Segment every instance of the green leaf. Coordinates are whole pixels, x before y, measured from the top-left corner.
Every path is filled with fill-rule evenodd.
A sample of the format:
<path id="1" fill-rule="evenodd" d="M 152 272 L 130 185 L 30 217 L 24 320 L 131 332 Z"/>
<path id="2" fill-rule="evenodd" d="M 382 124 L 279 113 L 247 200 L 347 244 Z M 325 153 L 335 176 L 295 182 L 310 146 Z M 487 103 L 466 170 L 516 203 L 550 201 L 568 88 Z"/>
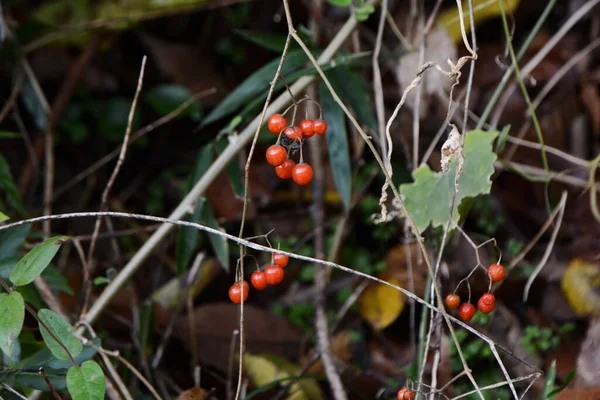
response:
<path id="1" fill-rule="evenodd" d="M 17 188 L 13 180 L 10 170 L 9 166 L 5 158 L 0 154 L 0 194 L 5 199 L 8 204 L 22 215 L 26 217 L 27 213 L 21 201 Z M 1 253 L 0 257 L 4 257 Z"/>
<path id="2" fill-rule="evenodd" d="M 229 242 L 224 238 L 214 234 L 208 234 L 211 245 L 219 261 L 227 273 L 229 271 L 230 264 L 229 259 Z M 207 226 L 225 232 L 220 226 L 214 216 L 213 210 L 209 203 L 206 201 L 202 208 L 202 220 Z"/>
<path id="3" fill-rule="evenodd" d="M 506 125 L 502 130 L 500 134 L 496 143 L 495 150 L 495 151 L 498 155 L 504 149 L 508 135 L 510 131 L 511 126 L 510 125 Z"/>
<path id="4" fill-rule="evenodd" d="M 19 133 L 11 131 L 1 130 L 0 131 L 0 139 L 15 139 L 20 137 Z"/>
<path id="5" fill-rule="evenodd" d="M 73 400 L 103 400 L 104 398 L 106 387 L 105 377 L 101 368 L 95 361 L 89 360 L 81 364 L 81 367 L 74 366 L 68 369 L 66 381 L 68 390 Z"/>
<path id="6" fill-rule="evenodd" d="M 13 342 L 17 339 L 23 326 L 25 314 L 24 300 L 20 293 L 14 291 L 9 294 L 4 293 L 0 294 L 0 349 L 10 357 L 12 354 Z"/>
<path id="7" fill-rule="evenodd" d="M 72 326 L 59 315 L 56 313 L 48 309 L 41 309 L 38 313 L 38 317 L 48 328 L 54 335 L 68 349 L 70 354 L 74 357 L 80 354 L 83 347 L 81 341 L 74 336 L 72 332 L 73 330 Z M 66 352 L 60 345 L 40 323 L 39 328 L 45 343 L 56 358 L 63 360 L 68 360 L 69 358 Z"/>
<path id="8" fill-rule="evenodd" d="M 47 122 L 47 116 L 42 105 L 41 104 L 38 96 L 35 92 L 31 85 L 29 80 L 25 80 L 21 94 L 24 106 L 27 110 L 31 116 L 33 121 L 38 129 L 42 131 L 44 130 Z"/>
<path id="9" fill-rule="evenodd" d="M 238 198 L 243 198 L 244 194 L 244 183 L 240 167 L 238 163 L 238 159 L 234 157 L 232 161 L 227 165 L 225 169 L 227 174 L 234 193 Z M 229 143 L 226 136 L 215 141 L 215 148 L 219 155 L 225 150 Z"/>
<path id="10" fill-rule="evenodd" d="M 193 96 L 192 92 L 184 86 L 176 84 L 166 84 L 153 87 L 145 94 L 145 99 L 152 108 L 159 114 L 163 116 L 173 111 L 179 106 Z M 189 117 L 195 120 L 199 120 L 201 118 L 202 110 L 201 105 L 197 100 L 180 113 L 177 118 Z"/>
<path id="11" fill-rule="evenodd" d="M 257 31 L 252 31 L 239 29 L 235 29 L 234 33 L 251 42 L 256 44 L 261 47 L 278 53 L 282 53 L 285 46 L 286 39 L 286 35 L 278 33 L 265 32 Z M 289 45 L 292 46 L 292 43 Z"/>
<path id="12" fill-rule="evenodd" d="M 45 242 L 35 247 L 17 263 L 10 275 L 11 282 L 17 286 L 22 286 L 33 282 L 44 270 L 58 251 L 63 242 L 69 239 L 65 236 L 56 236 L 46 240 Z"/>
<path id="13" fill-rule="evenodd" d="M 236 111 L 243 105 L 254 98 L 267 88 L 274 76 L 280 60 L 278 57 L 251 75 L 226 97 L 203 121 L 201 126 L 204 126 L 220 119 Z M 282 68 L 281 75 L 284 76 L 301 67 L 308 59 L 302 50 L 293 50 L 287 53 L 285 62 Z"/>
<path id="14" fill-rule="evenodd" d="M 67 369 L 73 365 L 69 360 L 61 360 L 55 357 L 51 351 L 41 342 L 42 348 L 18 363 L 17 367 L 25 369 L 42 367 L 49 368 L 56 370 Z M 94 338 L 87 344 L 83 346 L 83 349 L 78 356 L 74 357 L 78 364 L 80 364 L 96 355 L 97 351 L 91 344 L 95 346 L 101 346 L 101 340 L 98 338 Z M 20 336 L 23 337 L 24 333 Z"/>
<path id="15" fill-rule="evenodd" d="M 556 360 L 553 360 L 551 366 L 548 370 L 546 374 L 546 378 L 544 383 L 544 387 L 542 397 L 542 399 L 549 399 L 549 395 L 553 390 L 555 382 L 556 374 Z"/>
<path id="16" fill-rule="evenodd" d="M 420 234 L 431 224 L 434 228 L 444 226 L 450 217 L 449 209 L 454 188 L 454 182 L 456 170 L 456 160 L 453 160 L 445 174 L 432 171 L 428 165 L 423 165 L 413 172 L 414 183 L 400 185 L 401 194 L 405 197 L 406 208 L 412 217 Z M 492 142 L 499 133 L 495 131 L 476 130 L 466 133 L 464 143 L 464 160 L 463 171 L 459 178 L 458 189 L 452 214 L 452 220 L 456 223 L 459 218 L 458 209 L 463 199 L 489 193 L 491 188 L 491 177 L 494 171 L 493 164 L 497 157 L 492 150 Z"/>
<path id="17" fill-rule="evenodd" d="M 23 245 L 32 225 L 26 224 L 11 228 L 6 230 L 0 231 L 0 259 L 4 259 L 18 257 L 19 251 Z"/>
<path id="18" fill-rule="evenodd" d="M 0 222 L 3 222 L 11 218 L 8 217 L 8 216 L 1 212 L 0 213 Z"/>
<path id="19" fill-rule="evenodd" d="M 577 371 L 578 370 L 574 369 L 569 372 L 569 373 L 561 385 L 556 389 L 549 393 L 547 397 L 548 399 L 552 399 L 567 387 L 571 382 L 574 378 Z"/>
<path id="20" fill-rule="evenodd" d="M 199 243 L 200 232 L 196 229 L 191 227 L 180 227 L 178 233 L 176 245 L 176 267 L 178 275 L 183 273 L 187 268 Z M 212 163 L 212 145 L 209 144 L 200 149 L 197 158 L 195 168 L 187 185 L 186 192 L 190 190 L 202 176 Z M 199 200 L 196 205 L 193 213 L 188 220 L 191 222 L 199 222 L 204 201 Z"/>
<path id="21" fill-rule="evenodd" d="M 335 102 L 326 86 L 321 83 L 319 89 L 323 114 L 328 123 L 328 128 L 326 132 L 327 147 L 334 181 L 339 192 L 343 203 L 346 210 L 349 210 L 351 198 L 352 184 L 352 176 L 350 164 L 350 159 L 344 113 L 340 106 Z"/>
<path id="22" fill-rule="evenodd" d="M 18 372 L 4 373 L 6 374 L 0 373 L 0 382 L 4 382 L 12 386 L 16 384 L 25 387 L 37 390 L 48 391 L 48 386 L 40 375 L 37 368 L 34 370 L 19 370 Z M 66 387 L 65 374 L 65 370 L 56 370 L 44 368 L 44 372 L 56 390 L 64 390 Z"/>
<path id="23" fill-rule="evenodd" d="M 329 4 L 339 7 L 346 7 L 351 5 L 352 4 L 352 0 L 327 0 Z"/>
<path id="24" fill-rule="evenodd" d="M 73 296 L 74 293 L 70 286 L 66 277 L 57 267 L 51 265 L 47 268 L 46 268 L 42 274 L 42 276 L 52 291 L 56 292 L 62 292 Z"/>

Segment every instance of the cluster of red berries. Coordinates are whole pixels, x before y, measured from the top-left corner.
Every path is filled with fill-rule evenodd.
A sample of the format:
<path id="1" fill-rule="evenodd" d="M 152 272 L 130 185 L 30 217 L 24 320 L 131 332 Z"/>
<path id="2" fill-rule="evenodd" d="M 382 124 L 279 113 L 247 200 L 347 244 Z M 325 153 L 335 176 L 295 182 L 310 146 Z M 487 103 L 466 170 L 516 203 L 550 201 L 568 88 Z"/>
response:
<path id="1" fill-rule="evenodd" d="M 308 163 L 304 163 L 301 156 L 298 164 L 288 157 L 288 150 L 280 144 L 279 137 L 276 144 L 272 145 L 267 149 L 266 156 L 267 161 L 271 166 L 275 167 L 275 171 L 278 177 L 286 180 L 291 178 L 297 184 L 301 186 L 306 185 L 312 181 L 313 173 L 313 169 Z M 268 128 L 271 133 L 279 135 L 283 134 L 293 142 L 301 142 L 302 139 L 309 138 L 316 134 L 321 135 L 325 134 L 327 127 L 326 121 L 319 119 L 314 120 L 310 119 L 302 120 L 298 126 L 288 126 L 287 120 L 280 114 L 276 113 L 269 118 L 267 124 Z"/>
<path id="2" fill-rule="evenodd" d="M 264 290 L 269 285 L 276 285 L 282 282 L 284 277 L 284 268 L 288 265 L 289 257 L 285 255 L 275 253 L 273 257 L 273 264 L 268 266 L 262 271 L 258 270 L 253 273 L 250 280 L 253 287 L 258 290 Z M 243 301 L 246 302 L 250 288 L 247 282 L 244 280 L 234 283 L 229 290 L 229 298 L 233 303 L 238 304 L 242 302 L 242 285 L 243 287 Z"/>
<path id="3" fill-rule="evenodd" d="M 476 311 L 474 305 L 469 302 L 463 303 L 461 305 L 461 300 L 459 295 L 453 293 L 448 295 L 445 299 L 446 306 L 450 309 L 454 309 L 458 308 L 459 317 L 466 322 L 470 321 L 473 317 Z M 491 293 L 484 293 L 479 299 L 477 303 L 477 309 L 484 314 L 489 314 L 495 309 L 496 297 Z M 501 264 L 493 264 L 488 267 L 488 275 L 491 282 L 497 282 L 503 280 L 506 274 L 505 269 Z"/>
<path id="4" fill-rule="evenodd" d="M 415 398 L 415 392 L 406 387 L 402 387 L 398 392 L 397 395 L 397 399 L 400 400 L 414 400 Z"/>

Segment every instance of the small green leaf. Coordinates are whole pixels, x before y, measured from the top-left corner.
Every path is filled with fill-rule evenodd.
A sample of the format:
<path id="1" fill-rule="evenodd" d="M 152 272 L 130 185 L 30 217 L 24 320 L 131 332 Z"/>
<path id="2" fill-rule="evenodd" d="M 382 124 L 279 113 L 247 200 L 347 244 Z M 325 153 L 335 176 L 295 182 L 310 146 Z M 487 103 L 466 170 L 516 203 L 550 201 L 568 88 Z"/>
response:
<path id="1" fill-rule="evenodd" d="M 551 392 L 547 395 L 547 399 L 552 399 L 567 387 L 571 382 L 574 378 L 577 371 L 578 370 L 574 369 L 569 372 L 569 373 L 560 386 L 556 389 Z"/>
<path id="2" fill-rule="evenodd" d="M 327 0 L 329 4 L 339 7 L 347 7 L 351 5 L 352 4 L 352 0 Z"/>
<path id="3" fill-rule="evenodd" d="M 227 174 L 234 193 L 238 198 L 243 198 L 244 194 L 244 184 L 241 170 L 238 164 L 238 159 L 234 158 L 225 168 Z M 215 149 L 219 155 L 225 150 L 228 145 L 228 141 L 226 136 L 215 141 Z"/>
<path id="4" fill-rule="evenodd" d="M 96 287 L 105 285 L 111 282 L 110 281 L 108 278 L 100 276 L 101 277 L 98 277 L 94 278 L 93 282 Z"/>
<path id="5" fill-rule="evenodd" d="M 431 224 L 434 228 L 444 226 L 450 217 L 450 212 L 449 208 L 454 190 L 454 182 L 456 171 L 456 159 L 454 159 L 445 173 L 433 172 L 428 165 L 423 165 L 413 172 L 414 183 L 400 185 L 401 194 L 405 197 L 406 208 L 412 217 L 420 234 Z M 464 157 L 463 171 L 459 178 L 458 187 L 451 219 L 456 223 L 459 218 L 458 209 L 463 199 L 489 193 L 491 188 L 491 177 L 494 172 L 493 162 L 498 158 L 492 150 L 492 143 L 499 132 L 493 131 L 474 130 L 465 134 L 463 153 Z"/>
<path id="6" fill-rule="evenodd" d="M 8 216 L 1 212 L 0 213 L 0 222 L 3 222 L 11 218 L 8 217 Z"/>
<path id="7" fill-rule="evenodd" d="M 164 85 L 155 86 L 146 93 L 145 99 L 152 108 L 159 114 L 163 116 L 173 111 L 179 106 L 193 96 L 192 92 L 184 86 L 176 84 L 166 84 Z M 197 100 L 180 113 L 176 118 L 182 118 L 188 116 L 195 120 L 199 120 L 201 118 L 202 110 L 201 105 Z"/>
<path id="8" fill-rule="evenodd" d="M 6 374 L 0 373 L 0 382 L 4 382 L 12 386 L 12 385 L 17 384 L 21 386 L 37 390 L 48 391 L 48 386 L 38 372 L 39 365 L 35 370 L 20 370 L 17 372 L 12 371 Z M 65 370 L 56 370 L 44 368 L 44 372 L 56 390 L 64 390 L 66 387 L 65 374 Z"/>
<path id="9" fill-rule="evenodd" d="M 22 286 L 33 282 L 44 270 L 58 251 L 63 242 L 69 239 L 65 236 L 56 236 L 46 240 L 45 242 L 39 245 L 34 248 L 20 260 L 14 268 L 10 275 L 11 282 L 17 286 Z"/>
<path id="10" fill-rule="evenodd" d="M 38 313 L 38 317 L 48 328 L 61 343 L 68 349 L 70 354 L 74 357 L 80 354 L 83 347 L 81 341 L 74 336 L 72 332 L 73 330 L 72 326 L 59 315 L 56 313 L 48 309 L 41 309 Z M 68 360 L 69 358 L 66 352 L 60 345 L 40 323 L 39 328 L 45 343 L 56 358 L 63 360 Z"/>
<path id="11" fill-rule="evenodd" d="M 0 153 L 0 204 L 4 198 L 8 204 L 22 215 L 25 216 L 27 215 L 26 211 L 21 201 L 18 191 L 11 174 L 9 166 L 5 158 Z M 1 253 L 0 257 L 5 257 Z"/>
<path id="12" fill-rule="evenodd" d="M 42 131 L 44 130 L 47 122 L 47 116 L 42 105 L 41 104 L 38 96 L 32 87 L 29 80 L 26 80 L 23 86 L 21 94 L 24 106 L 27 110 L 31 116 L 33 121 L 38 129 Z"/>
<path id="13" fill-rule="evenodd" d="M 258 45 L 259 46 L 264 48 L 278 53 L 282 53 L 285 46 L 286 39 L 286 35 L 278 33 L 265 32 L 257 31 L 252 31 L 239 29 L 235 29 L 234 32 L 235 33 L 247 40 Z"/>
<path id="14" fill-rule="evenodd" d="M 503 150 L 505 146 L 508 135 L 510 131 L 511 126 L 509 125 L 504 126 L 504 127 L 500 133 L 498 138 L 496 142 L 495 151 L 498 154 L 503 151 Z"/>
<path id="15" fill-rule="evenodd" d="M 17 339 L 23 326 L 25 311 L 24 300 L 20 293 L 14 291 L 9 294 L 4 293 L 0 294 L 0 349 L 10 357 L 12 354 L 13 342 Z"/>
<path id="16" fill-rule="evenodd" d="M 74 366 L 68 369 L 66 380 L 68 390 L 73 400 L 103 400 L 104 398 L 106 387 L 105 377 L 101 368 L 94 360 L 88 360 L 81 365 L 81 367 Z"/>
<path id="17" fill-rule="evenodd" d="M 197 229 L 190 227 L 180 227 L 178 233 L 176 245 L 176 268 L 178 274 L 183 273 L 187 268 L 199 243 L 200 233 Z M 212 162 L 212 145 L 209 144 L 200 149 L 197 158 L 195 167 L 190 177 L 186 190 L 186 192 L 192 188 L 210 166 Z M 194 209 L 194 213 L 190 216 L 189 221 L 195 223 L 199 222 L 202 209 L 203 201 L 199 200 Z"/>
<path id="18" fill-rule="evenodd" d="M 11 131 L 0 130 L 0 139 L 15 139 L 20 137 L 19 133 Z"/>
<path id="19" fill-rule="evenodd" d="M 321 83 L 319 89 L 324 118 L 328 121 L 328 128 L 326 132 L 327 145 L 334 181 L 339 192 L 346 211 L 350 208 L 352 185 L 352 179 L 349 150 L 344 112 L 334 100 L 326 86 Z"/>
<path id="20" fill-rule="evenodd" d="M 546 374 L 546 380 L 545 378 L 543 393 L 542 398 L 545 399 L 549 399 L 549 395 L 553 390 L 555 382 L 556 374 L 556 360 L 553 360 L 551 366 L 548 370 Z"/>
<path id="21" fill-rule="evenodd" d="M 203 121 L 201 126 L 204 126 L 220 119 L 236 111 L 243 105 L 254 98 L 267 88 L 274 76 L 278 66 L 280 57 L 272 61 L 251 75 L 226 97 Z M 287 53 L 285 62 L 282 68 L 281 75 L 285 76 L 301 67 L 308 59 L 302 50 L 293 50 Z M 288 83 L 293 83 L 288 80 Z"/>
<path id="22" fill-rule="evenodd" d="M 226 271 L 229 272 L 229 242 L 224 238 L 215 234 L 209 234 L 209 240 L 216 255 L 218 260 Z M 214 216 L 213 209 L 207 201 L 202 208 L 202 220 L 207 226 L 225 232 L 220 226 Z"/>

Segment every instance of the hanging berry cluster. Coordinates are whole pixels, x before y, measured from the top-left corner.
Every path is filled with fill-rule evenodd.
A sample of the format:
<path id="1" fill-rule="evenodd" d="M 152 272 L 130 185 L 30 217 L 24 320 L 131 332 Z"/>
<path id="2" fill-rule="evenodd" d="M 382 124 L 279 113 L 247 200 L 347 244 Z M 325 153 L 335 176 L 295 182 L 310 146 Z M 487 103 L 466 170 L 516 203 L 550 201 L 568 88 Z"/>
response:
<path id="1" fill-rule="evenodd" d="M 297 185 L 303 186 L 308 184 L 312 181 L 313 175 L 313 170 L 311 166 L 303 161 L 302 150 L 303 140 L 307 139 L 315 135 L 324 135 L 327 129 L 327 122 L 321 119 L 304 119 L 297 125 L 288 125 L 286 118 L 277 112 L 268 119 L 267 126 L 270 132 L 274 134 L 279 135 L 276 144 L 270 146 L 266 152 L 266 158 L 268 163 L 275 168 L 275 172 L 280 179 L 286 180 L 291 178 Z M 298 164 L 289 157 L 289 151 L 292 145 L 299 144 L 300 150 L 300 158 Z M 281 143 L 282 134 L 290 140 L 290 144 L 287 149 Z M 293 119 L 295 119 L 295 108 L 294 115 Z M 297 107 L 296 103 L 293 107 Z"/>
<path id="2" fill-rule="evenodd" d="M 397 395 L 397 399 L 400 400 L 414 400 L 415 398 L 415 392 L 407 387 L 403 387 L 398 391 Z"/>
<path id="3" fill-rule="evenodd" d="M 461 300 L 459 295 L 453 293 L 447 295 L 445 299 L 446 307 L 450 309 L 458 309 L 458 314 L 461 319 L 466 322 L 470 321 L 473 317 L 476 311 L 475 306 L 468 301 L 461 304 Z M 477 303 L 477 309 L 484 314 L 490 314 L 495 308 L 496 298 L 488 289 L 488 293 L 483 294 L 479 299 Z M 504 279 L 506 274 L 505 268 L 500 263 L 490 264 L 487 271 L 490 283 L 490 289 L 492 283 L 498 282 Z"/>
<path id="4" fill-rule="evenodd" d="M 272 286 L 277 285 L 283 281 L 284 277 L 284 269 L 287 265 L 289 261 L 289 256 L 277 253 L 273 255 L 272 261 L 272 265 L 267 266 L 264 271 L 258 270 L 251 275 L 250 281 L 253 287 L 258 290 L 263 290 L 270 285 Z M 247 282 L 244 280 L 234 283 L 229 290 L 229 298 L 233 303 L 238 304 L 242 302 L 242 286 L 243 288 L 243 301 L 246 302 L 250 288 Z"/>

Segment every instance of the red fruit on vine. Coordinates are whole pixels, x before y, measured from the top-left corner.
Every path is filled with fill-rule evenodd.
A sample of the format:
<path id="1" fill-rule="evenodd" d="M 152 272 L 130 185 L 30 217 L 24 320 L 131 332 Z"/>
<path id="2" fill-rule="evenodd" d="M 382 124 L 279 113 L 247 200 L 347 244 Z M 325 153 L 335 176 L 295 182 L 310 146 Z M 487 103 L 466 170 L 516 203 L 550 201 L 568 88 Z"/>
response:
<path id="1" fill-rule="evenodd" d="M 282 267 L 278 265 L 269 265 L 264 271 L 265 276 L 266 280 L 269 285 L 276 285 L 282 282 L 282 281 L 284 277 L 284 271 Z"/>
<path id="2" fill-rule="evenodd" d="M 283 164 L 286 160 L 287 156 L 287 151 L 283 146 L 277 145 L 272 145 L 267 149 L 266 154 L 266 158 L 268 163 L 272 166 L 276 167 Z"/>
<path id="3" fill-rule="evenodd" d="M 268 285 L 264 272 L 260 271 L 255 271 L 251 276 L 251 282 L 252 286 L 258 290 L 262 290 L 266 288 Z"/>
<path id="4" fill-rule="evenodd" d="M 314 133 L 320 135 L 326 134 L 325 133 L 327 129 L 327 122 L 321 119 L 318 119 L 313 121 L 313 125 Z"/>
<path id="5" fill-rule="evenodd" d="M 398 392 L 397 395 L 397 399 L 400 400 L 413 400 L 415 399 L 415 395 L 414 391 L 411 390 L 406 387 L 402 387 Z"/>
<path id="6" fill-rule="evenodd" d="M 293 160 L 289 159 L 288 159 L 284 161 L 284 163 L 280 165 L 275 168 L 276 175 L 281 179 L 282 179 L 286 180 L 291 178 L 293 169 L 296 164 Z"/>
<path id="7" fill-rule="evenodd" d="M 271 116 L 268 120 L 267 125 L 270 132 L 274 134 L 279 134 L 287 125 L 287 121 L 281 114 L 277 113 Z"/>
<path id="8" fill-rule="evenodd" d="M 235 283 L 230 287 L 229 292 L 229 297 L 232 302 L 236 304 L 241 303 L 242 299 L 242 284 L 243 286 L 243 301 L 245 302 L 247 299 L 249 291 L 249 287 L 248 283 L 244 280 L 245 281 Z"/>
<path id="9" fill-rule="evenodd" d="M 500 281 L 505 278 L 506 274 L 505 267 L 500 264 L 491 264 L 488 268 L 488 273 L 492 282 L 496 282 Z"/>
<path id="10" fill-rule="evenodd" d="M 455 294 L 448 294 L 445 299 L 445 303 L 448 308 L 451 309 L 455 309 L 459 307 L 460 303 L 460 296 Z"/>
<path id="11" fill-rule="evenodd" d="M 295 183 L 301 186 L 307 185 L 312 181 L 313 175 L 313 170 L 311 166 L 307 163 L 301 163 L 303 164 L 298 164 L 293 168 L 292 173 L 292 178 Z"/>
<path id="12" fill-rule="evenodd" d="M 475 313 L 475 307 L 473 304 L 469 303 L 463 303 L 460 307 L 458 313 L 459 311 L 459 316 L 462 320 L 466 322 L 470 321 L 473 317 Z"/>
<path id="13" fill-rule="evenodd" d="M 273 260 L 274 264 L 278 265 L 283 268 L 286 267 L 289 261 L 289 257 L 286 255 L 275 253 L 273 257 Z"/>
<path id="14" fill-rule="evenodd" d="M 478 310 L 485 314 L 487 314 L 491 313 L 494 309 L 496 300 L 494 295 L 490 293 L 484 293 L 478 301 L 477 306 Z"/>
<path id="15" fill-rule="evenodd" d="M 302 136 L 306 138 L 312 137 L 315 133 L 314 128 L 314 121 L 310 119 L 305 119 L 300 122 L 299 126 L 302 131 Z"/>
<path id="16" fill-rule="evenodd" d="M 295 127 L 290 127 L 286 128 L 283 132 L 288 138 L 294 141 L 295 141 L 302 138 L 303 136 L 301 128 L 297 126 L 293 126 Z"/>

